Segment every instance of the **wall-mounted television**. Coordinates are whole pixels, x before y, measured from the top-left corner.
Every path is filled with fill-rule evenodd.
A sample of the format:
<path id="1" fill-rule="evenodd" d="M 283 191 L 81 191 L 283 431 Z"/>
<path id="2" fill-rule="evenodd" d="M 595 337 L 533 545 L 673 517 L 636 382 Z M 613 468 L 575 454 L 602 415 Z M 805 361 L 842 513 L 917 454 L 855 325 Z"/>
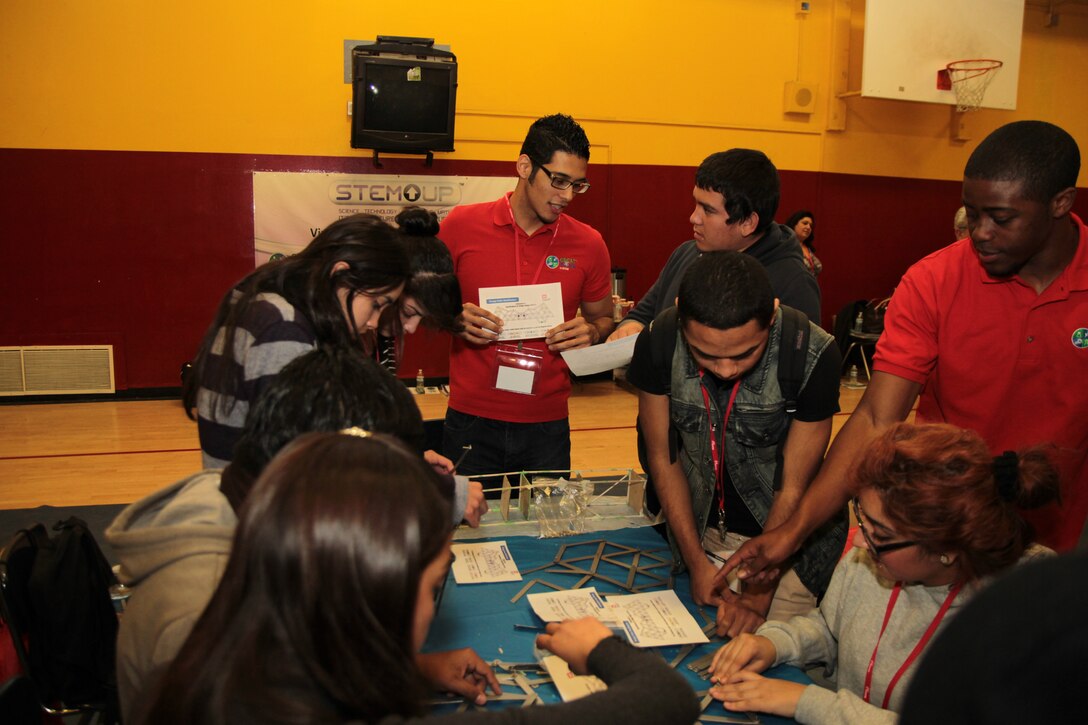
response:
<path id="1" fill-rule="evenodd" d="M 352 52 L 353 92 L 351 147 L 378 151 L 420 153 L 434 151 L 453 151 L 457 77 L 457 62 L 453 53 L 433 48 L 433 39 L 380 36 L 375 44 L 356 45 Z"/>

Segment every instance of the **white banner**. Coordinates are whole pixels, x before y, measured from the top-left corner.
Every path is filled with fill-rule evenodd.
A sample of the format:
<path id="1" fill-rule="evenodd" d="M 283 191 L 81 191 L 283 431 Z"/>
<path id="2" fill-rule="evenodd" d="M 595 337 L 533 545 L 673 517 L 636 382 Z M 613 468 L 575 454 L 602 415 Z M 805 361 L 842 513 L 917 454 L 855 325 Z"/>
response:
<path id="1" fill-rule="evenodd" d="M 303 248 L 330 222 L 357 213 L 371 213 L 390 221 L 406 206 L 417 205 L 435 211 L 441 222 L 454 206 L 494 200 L 515 188 L 516 177 L 365 175 L 306 172 L 253 172 L 254 207 L 254 242 L 255 264 L 259 266 L 275 253 L 292 254 Z"/>

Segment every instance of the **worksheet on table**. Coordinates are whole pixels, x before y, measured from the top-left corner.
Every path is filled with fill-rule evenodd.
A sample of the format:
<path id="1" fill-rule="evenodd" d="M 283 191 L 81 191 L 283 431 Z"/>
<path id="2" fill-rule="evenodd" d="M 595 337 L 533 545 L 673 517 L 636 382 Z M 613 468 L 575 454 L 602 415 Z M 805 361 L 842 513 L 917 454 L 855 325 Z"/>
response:
<path id="1" fill-rule="evenodd" d="M 607 605 L 618 607 L 616 611 L 622 614 L 621 623 L 631 644 L 637 647 L 654 647 L 709 642 L 708 638 L 672 589 L 627 595 L 607 596 Z"/>
<path id="2" fill-rule="evenodd" d="M 505 541 L 466 544 L 453 544 L 450 549 L 455 557 L 451 567 L 456 583 L 463 584 L 515 581 L 520 581 L 522 577 Z"/>

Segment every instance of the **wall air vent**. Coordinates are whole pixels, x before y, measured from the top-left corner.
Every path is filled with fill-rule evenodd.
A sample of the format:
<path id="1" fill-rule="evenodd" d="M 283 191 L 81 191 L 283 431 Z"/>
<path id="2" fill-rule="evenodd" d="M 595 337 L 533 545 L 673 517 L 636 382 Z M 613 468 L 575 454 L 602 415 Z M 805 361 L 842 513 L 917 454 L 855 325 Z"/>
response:
<path id="1" fill-rule="evenodd" d="M 115 392 L 113 361 L 113 349 L 111 345 L 95 346 L 58 346 L 0 347 L 0 396 L 39 395 L 67 395 Z"/>

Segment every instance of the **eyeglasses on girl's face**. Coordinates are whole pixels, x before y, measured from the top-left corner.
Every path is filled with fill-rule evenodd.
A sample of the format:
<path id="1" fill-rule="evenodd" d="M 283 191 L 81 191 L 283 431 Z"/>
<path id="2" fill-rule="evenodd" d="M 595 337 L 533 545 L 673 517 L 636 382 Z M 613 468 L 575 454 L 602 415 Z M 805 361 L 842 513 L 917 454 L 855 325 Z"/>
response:
<path id="1" fill-rule="evenodd" d="M 859 529 L 865 541 L 867 547 L 874 561 L 879 563 L 881 555 L 894 551 L 917 545 L 917 541 L 900 541 L 877 545 L 867 530 L 865 521 L 858 497 L 853 497 L 851 501 L 853 512 L 858 522 Z"/>

